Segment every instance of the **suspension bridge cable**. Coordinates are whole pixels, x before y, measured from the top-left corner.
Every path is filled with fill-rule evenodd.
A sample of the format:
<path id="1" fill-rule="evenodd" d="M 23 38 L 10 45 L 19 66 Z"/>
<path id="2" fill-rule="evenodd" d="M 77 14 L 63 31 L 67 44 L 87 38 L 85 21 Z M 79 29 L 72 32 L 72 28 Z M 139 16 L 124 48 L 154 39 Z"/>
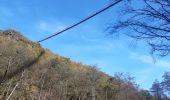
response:
<path id="1" fill-rule="evenodd" d="M 40 43 L 47 40 L 60 34 L 73 28 L 85 22 L 94 17 L 107 10 L 117 4 L 121 2 L 122 1 L 124 0 L 119 0 L 109 5 L 95 13 L 88 17 L 70 26 L 58 32 L 57 32 L 50 36 L 36 42 Z"/>

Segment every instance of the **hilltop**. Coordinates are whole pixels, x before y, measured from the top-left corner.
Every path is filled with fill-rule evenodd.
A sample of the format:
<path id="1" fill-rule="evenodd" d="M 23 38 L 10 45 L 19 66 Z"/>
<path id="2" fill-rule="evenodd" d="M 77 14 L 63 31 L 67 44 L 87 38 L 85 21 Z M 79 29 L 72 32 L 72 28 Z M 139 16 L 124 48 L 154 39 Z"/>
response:
<path id="1" fill-rule="evenodd" d="M 68 58 L 63 57 L 58 55 L 51 52 L 47 49 L 42 48 L 40 44 L 31 41 L 22 35 L 18 32 L 14 30 L 0 30 L 0 99 L 3 100 L 11 99 L 12 100 L 96 100 L 143 100 L 142 94 L 139 91 L 136 85 L 129 79 L 123 80 L 120 76 L 112 77 L 104 73 L 99 70 L 94 66 L 77 63 L 72 61 Z"/>

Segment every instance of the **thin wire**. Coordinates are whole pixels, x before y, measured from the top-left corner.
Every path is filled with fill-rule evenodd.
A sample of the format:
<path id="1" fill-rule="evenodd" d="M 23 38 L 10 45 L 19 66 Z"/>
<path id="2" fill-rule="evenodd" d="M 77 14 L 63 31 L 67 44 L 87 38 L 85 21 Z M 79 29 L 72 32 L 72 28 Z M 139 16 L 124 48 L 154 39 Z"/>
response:
<path id="1" fill-rule="evenodd" d="M 54 34 L 41 40 L 37 41 L 39 43 L 47 40 L 60 34 L 73 28 L 83 23 L 84 22 L 85 22 L 92 18 L 105 11 L 117 4 L 121 2 L 122 1 L 124 0 L 119 0 L 113 3 L 108 6 L 107 6 L 104 8 L 95 13 L 88 17 L 70 26 L 58 32 L 57 32 Z"/>

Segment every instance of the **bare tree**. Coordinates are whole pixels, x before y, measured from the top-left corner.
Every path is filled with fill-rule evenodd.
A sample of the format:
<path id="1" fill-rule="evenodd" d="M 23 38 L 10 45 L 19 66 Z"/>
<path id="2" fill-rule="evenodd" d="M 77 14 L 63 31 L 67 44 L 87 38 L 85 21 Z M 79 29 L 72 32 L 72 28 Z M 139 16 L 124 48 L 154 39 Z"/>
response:
<path id="1" fill-rule="evenodd" d="M 151 89 L 151 91 L 155 99 L 156 100 L 161 100 L 162 96 L 163 98 L 164 93 L 163 92 L 163 88 L 162 88 L 160 83 L 158 82 L 160 81 L 155 80 L 155 81 L 152 86 Z"/>
<path id="2" fill-rule="evenodd" d="M 140 92 L 142 96 L 143 100 L 153 100 L 153 98 L 149 91 L 147 90 L 141 90 Z"/>
<path id="3" fill-rule="evenodd" d="M 170 95 L 170 72 L 165 72 L 163 76 L 163 80 L 162 85 L 165 91 L 167 91 Z"/>
<path id="4" fill-rule="evenodd" d="M 151 53 L 155 53 L 161 55 L 159 56 L 164 56 L 169 55 L 170 51 L 170 0 L 131 0 L 131 3 L 126 3 L 121 11 L 121 17 L 120 15 L 118 21 L 110 26 L 109 27 L 111 34 L 118 34 L 122 33 L 133 38 L 138 40 L 142 40 L 146 42 L 151 48 Z"/>
<path id="5" fill-rule="evenodd" d="M 134 77 L 132 77 L 127 73 L 117 73 L 116 72 L 115 77 L 117 81 L 117 83 L 116 83 L 118 87 L 117 90 L 115 100 L 143 100 L 142 97 L 138 92 L 138 87 L 134 81 Z"/>
<path id="6" fill-rule="evenodd" d="M 18 86 L 19 86 L 20 82 L 22 79 L 24 75 L 24 71 L 23 71 L 21 76 L 19 80 L 16 84 L 14 88 L 12 90 L 10 94 L 7 98 L 6 100 L 9 100 L 15 91 Z"/>

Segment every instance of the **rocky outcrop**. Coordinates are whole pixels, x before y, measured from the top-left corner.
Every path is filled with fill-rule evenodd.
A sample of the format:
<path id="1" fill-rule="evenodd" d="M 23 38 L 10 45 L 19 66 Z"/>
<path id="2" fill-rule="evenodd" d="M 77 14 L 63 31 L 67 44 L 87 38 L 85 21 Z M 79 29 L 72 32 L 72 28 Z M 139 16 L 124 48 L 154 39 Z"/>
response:
<path id="1" fill-rule="evenodd" d="M 13 39 L 18 40 L 22 39 L 24 37 L 20 34 L 18 34 L 20 33 L 14 30 L 6 30 L 4 31 L 0 30 L 0 36 L 5 36 Z"/>

